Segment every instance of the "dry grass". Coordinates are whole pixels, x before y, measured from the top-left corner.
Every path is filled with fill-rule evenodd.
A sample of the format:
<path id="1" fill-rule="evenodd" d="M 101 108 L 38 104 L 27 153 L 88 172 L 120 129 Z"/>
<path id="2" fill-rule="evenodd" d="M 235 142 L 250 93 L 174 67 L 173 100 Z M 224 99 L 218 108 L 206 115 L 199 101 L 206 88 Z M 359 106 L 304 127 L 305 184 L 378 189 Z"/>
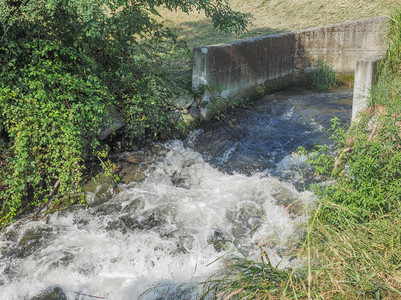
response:
<path id="1" fill-rule="evenodd" d="M 401 245 L 401 234 L 399 212 L 395 212 L 365 224 L 347 224 L 343 226 L 337 226 L 318 223 L 313 229 L 311 239 L 314 258 L 319 261 L 319 267 L 315 268 L 312 274 L 312 290 L 315 298 L 328 299 L 400 299 L 401 295 L 401 255 L 399 250 Z"/>
<path id="2" fill-rule="evenodd" d="M 239 11 L 252 14 L 251 23 L 247 32 L 240 34 L 231 34 L 219 32 L 213 29 L 212 22 L 202 15 L 195 13 L 187 14 L 180 12 L 171 12 L 164 9 L 159 10 L 166 24 L 170 26 L 182 39 L 186 39 L 190 47 L 226 42 L 244 38 L 266 35 L 272 33 L 300 29 L 358 19 L 377 16 L 390 15 L 396 8 L 401 6 L 400 0 L 227 0 L 233 9 Z"/>
<path id="3" fill-rule="evenodd" d="M 401 255 L 400 251 L 401 243 L 401 224 L 398 210 L 367 223 L 344 223 L 336 225 L 331 225 L 323 223 L 318 220 L 309 228 L 310 236 L 303 246 L 299 253 L 299 257 L 303 257 L 305 267 L 291 270 L 280 270 L 270 264 L 267 255 L 261 255 L 261 262 L 256 262 L 241 258 L 235 258 L 229 261 L 224 277 L 212 278 L 206 285 L 205 292 L 210 293 L 217 289 L 217 299 L 336 299 L 340 300 L 369 299 L 401 299 Z M 310 254 L 312 259 L 307 260 Z"/>

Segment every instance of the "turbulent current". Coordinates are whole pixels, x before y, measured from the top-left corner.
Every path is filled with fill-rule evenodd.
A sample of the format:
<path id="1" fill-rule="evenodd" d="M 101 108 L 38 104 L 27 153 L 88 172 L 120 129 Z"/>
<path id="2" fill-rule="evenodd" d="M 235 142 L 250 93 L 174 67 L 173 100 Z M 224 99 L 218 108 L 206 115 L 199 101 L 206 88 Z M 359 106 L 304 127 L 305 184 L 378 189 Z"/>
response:
<path id="1" fill-rule="evenodd" d="M 119 193 L 105 200 L 94 201 L 95 193 L 88 195 L 89 208 L 76 207 L 61 211 L 39 220 L 22 219 L 10 226 L 0 236 L 0 291 L 1 299 L 181 299 L 199 299 L 202 291 L 201 283 L 223 269 L 226 258 L 242 252 L 256 259 L 262 246 L 268 254 L 272 263 L 284 267 L 295 263 L 283 254 L 292 242 L 296 240 L 302 230 L 304 206 L 314 201 L 313 193 L 295 188 L 301 178 L 294 167 L 304 159 L 292 153 L 301 145 L 308 147 L 317 143 L 327 142 L 330 117 L 338 116 L 346 120 L 350 117 L 350 91 L 322 93 L 298 90 L 273 94 L 259 100 L 250 107 L 236 111 L 231 122 L 221 122 L 194 132 L 184 141 L 175 140 L 156 147 L 156 153 L 146 162 L 135 162 L 143 175 L 132 181 L 122 181 Z M 115 158 L 122 160 L 128 156 L 136 158 L 136 153 L 125 153 Z"/>

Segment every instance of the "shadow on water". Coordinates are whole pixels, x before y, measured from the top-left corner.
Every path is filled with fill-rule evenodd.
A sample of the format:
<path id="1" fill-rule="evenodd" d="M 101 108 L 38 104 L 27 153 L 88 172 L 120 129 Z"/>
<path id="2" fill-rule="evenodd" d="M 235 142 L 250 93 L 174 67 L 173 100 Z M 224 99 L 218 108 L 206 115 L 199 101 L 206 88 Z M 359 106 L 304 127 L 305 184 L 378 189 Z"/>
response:
<path id="1" fill-rule="evenodd" d="M 202 154 L 205 160 L 222 171 L 231 174 L 235 173 L 250 174 L 263 171 L 274 172 L 280 162 L 301 146 L 310 149 L 315 145 L 331 143 L 329 130 L 330 126 L 330 120 L 335 117 L 339 118 L 345 126 L 350 122 L 352 105 L 352 94 L 350 89 L 340 89 L 323 93 L 299 88 L 294 88 L 264 96 L 246 107 L 236 109 L 226 118 L 207 124 L 203 130 L 189 145 Z"/>

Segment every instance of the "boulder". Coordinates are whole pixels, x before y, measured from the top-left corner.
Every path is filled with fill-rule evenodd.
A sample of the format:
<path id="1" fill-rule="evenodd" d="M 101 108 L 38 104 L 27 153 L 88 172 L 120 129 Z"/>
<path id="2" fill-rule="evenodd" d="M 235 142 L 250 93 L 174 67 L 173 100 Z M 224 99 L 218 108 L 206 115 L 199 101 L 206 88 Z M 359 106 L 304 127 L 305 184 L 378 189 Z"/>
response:
<path id="1" fill-rule="evenodd" d="M 47 289 L 40 294 L 30 299 L 32 300 L 67 300 L 67 297 L 62 288 L 58 287 L 51 287 Z"/>
<path id="2" fill-rule="evenodd" d="M 192 105 L 194 101 L 194 96 L 188 93 L 184 93 L 180 95 L 180 96 L 173 100 L 173 104 L 176 109 L 180 110 L 187 109 L 192 106 Z"/>
<path id="3" fill-rule="evenodd" d="M 106 109 L 103 123 L 100 128 L 100 135 L 99 133 L 98 138 L 99 140 L 103 140 L 105 139 L 111 134 L 124 126 L 124 123 L 122 118 L 118 110 L 113 106 L 110 106 Z"/>
<path id="4" fill-rule="evenodd" d="M 195 118 L 196 120 L 200 120 L 201 118 L 201 112 L 199 108 L 195 107 L 191 107 L 189 110 L 189 114 Z"/>
<path id="5" fill-rule="evenodd" d="M 103 173 L 98 174 L 97 178 L 95 180 L 91 180 L 83 186 L 86 196 L 86 201 L 89 206 L 93 206 L 101 204 L 111 199 L 115 192 L 114 188 L 115 184 L 111 176 L 107 175 Z"/>

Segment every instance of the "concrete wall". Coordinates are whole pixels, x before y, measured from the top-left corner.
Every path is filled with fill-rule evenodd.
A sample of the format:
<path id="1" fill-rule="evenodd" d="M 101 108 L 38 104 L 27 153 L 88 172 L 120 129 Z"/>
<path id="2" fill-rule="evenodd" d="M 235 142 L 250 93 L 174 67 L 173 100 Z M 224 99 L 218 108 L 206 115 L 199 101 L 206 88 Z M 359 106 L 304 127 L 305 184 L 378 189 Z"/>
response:
<path id="1" fill-rule="evenodd" d="M 383 51 L 384 47 L 381 37 L 385 27 L 385 17 L 378 17 L 297 31 L 244 40 L 194 49 L 194 61 L 192 82 L 193 88 L 199 88 L 202 84 L 213 88 L 204 92 L 198 102 L 209 102 L 211 98 L 220 95 L 228 98 L 241 97 L 250 98 L 269 92 L 305 79 L 306 75 L 312 71 L 318 60 L 323 61 L 340 73 L 354 73 L 356 62 L 359 58 L 364 57 Z M 203 119 L 209 118 L 208 109 L 201 109 Z"/>
<path id="2" fill-rule="evenodd" d="M 304 69 L 314 65 L 317 60 L 322 60 L 335 69 L 338 73 L 354 73 L 356 62 L 359 58 L 369 56 L 376 53 L 381 52 L 386 48 L 382 39 L 385 28 L 386 17 L 378 17 L 320 27 L 299 31 L 295 33 L 299 42 L 297 51 L 299 52 L 297 59 L 299 68 Z"/>
<path id="3" fill-rule="evenodd" d="M 208 85 L 221 88 L 223 96 L 249 95 L 257 86 L 264 85 L 275 79 L 284 78 L 294 73 L 295 65 L 294 54 L 296 50 L 296 40 L 294 34 L 281 34 L 229 43 L 199 48 L 194 49 L 194 63 L 192 83 L 195 88 L 201 85 Z"/>
<path id="4" fill-rule="evenodd" d="M 378 71 L 378 65 L 384 58 L 384 54 L 375 54 L 368 57 L 363 58 L 358 60 L 356 64 L 354 85 L 354 89 L 352 109 L 352 121 L 356 121 L 359 113 L 368 106 L 369 101 L 370 97 L 370 92 L 373 86 L 377 79 Z"/>

